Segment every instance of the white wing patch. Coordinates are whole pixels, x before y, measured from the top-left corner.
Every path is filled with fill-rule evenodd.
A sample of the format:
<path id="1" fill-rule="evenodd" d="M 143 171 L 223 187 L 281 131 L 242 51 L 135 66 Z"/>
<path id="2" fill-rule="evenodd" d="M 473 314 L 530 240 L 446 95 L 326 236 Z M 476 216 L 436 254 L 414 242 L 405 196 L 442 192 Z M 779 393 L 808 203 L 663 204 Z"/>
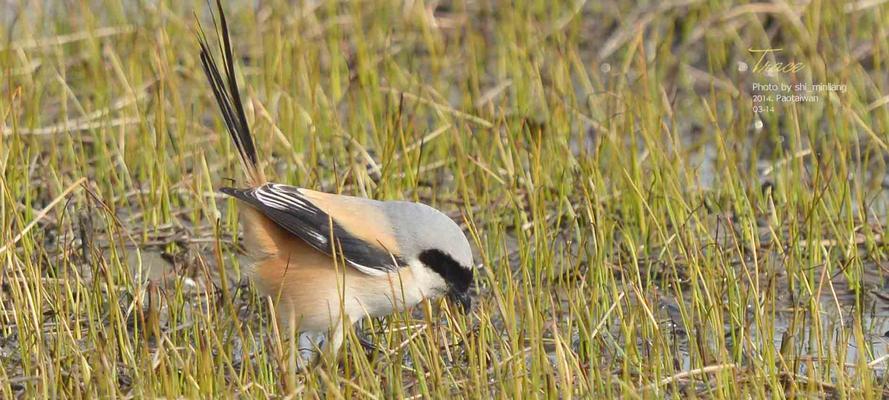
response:
<path id="1" fill-rule="evenodd" d="M 317 212 L 307 205 L 308 200 L 299 193 L 289 190 L 283 185 L 270 183 L 254 189 L 254 193 L 257 199 L 263 203 L 275 208 L 282 210 L 293 209 L 298 209 L 313 214 Z"/>
<path id="2" fill-rule="evenodd" d="M 315 208 L 309 206 L 309 200 L 297 191 L 289 190 L 287 186 L 272 183 L 268 183 L 253 190 L 254 197 L 261 203 L 270 207 L 283 211 L 292 210 L 296 209 L 313 215 L 317 213 Z M 311 236 L 320 243 L 325 244 L 329 241 L 328 237 L 313 231 L 306 231 L 305 233 Z"/>
<path id="3" fill-rule="evenodd" d="M 319 233 L 312 231 L 306 231 L 305 233 L 311 236 L 316 240 L 322 243 L 327 243 L 329 239 L 325 236 Z"/>
<path id="4" fill-rule="evenodd" d="M 355 262 L 350 260 L 346 260 L 348 264 L 357 269 L 363 273 L 374 276 L 379 276 L 386 275 L 388 272 L 375 268 L 371 268 Z"/>

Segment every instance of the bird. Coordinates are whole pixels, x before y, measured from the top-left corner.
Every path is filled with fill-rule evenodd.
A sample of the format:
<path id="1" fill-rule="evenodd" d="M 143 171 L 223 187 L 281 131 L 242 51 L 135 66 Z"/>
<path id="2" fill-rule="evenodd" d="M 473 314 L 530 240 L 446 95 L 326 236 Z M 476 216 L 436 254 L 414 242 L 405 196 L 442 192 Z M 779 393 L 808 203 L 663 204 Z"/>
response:
<path id="1" fill-rule="evenodd" d="M 197 33 L 200 50 L 200 62 L 213 93 L 227 131 L 234 144 L 246 179 L 244 187 L 221 187 L 218 191 L 238 200 L 240 222 L 243 227 L 242 245 L 251 261 L 245 271 L 260 293 L 275 300 L 278 320 L 292 332 L 299 335 L 301 365 L 317 360 L 320 353 L 336 355 L 342 345 L 345 328 L 365 318 L 380 317 L 415 306 L 425 300 L 445 297 L 466 311 L 471 310 L 473 299 L 471 288 L 476 270 L 469 241 L 457 223 L 441 211 L 422 203 L 406 201 L 384 201 L 325 192 L 269 181 L 264 174 L 240 96 L 229 29 L 221 2 L 217 0 L 219 23 L 213 22 L 219 44 L 221 60 L 219 64 L 199 23 Z"/>

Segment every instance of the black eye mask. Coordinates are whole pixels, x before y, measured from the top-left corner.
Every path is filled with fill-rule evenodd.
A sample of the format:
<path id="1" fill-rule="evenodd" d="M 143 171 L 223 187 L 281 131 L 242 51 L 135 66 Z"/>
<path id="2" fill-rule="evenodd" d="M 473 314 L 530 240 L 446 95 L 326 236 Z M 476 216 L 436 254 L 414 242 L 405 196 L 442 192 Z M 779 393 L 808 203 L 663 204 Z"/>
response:
<path id="1" fill-rule="evenodd" d="M 473 273 L 471 269 L 462 266 L 449 255 L 437 249 L 429 249 L 420 253 L 419 260 L 438 274 L 445 280 L 452 289 L 461 293 L 466 292 L 471 284 L 473 277 Z"/>

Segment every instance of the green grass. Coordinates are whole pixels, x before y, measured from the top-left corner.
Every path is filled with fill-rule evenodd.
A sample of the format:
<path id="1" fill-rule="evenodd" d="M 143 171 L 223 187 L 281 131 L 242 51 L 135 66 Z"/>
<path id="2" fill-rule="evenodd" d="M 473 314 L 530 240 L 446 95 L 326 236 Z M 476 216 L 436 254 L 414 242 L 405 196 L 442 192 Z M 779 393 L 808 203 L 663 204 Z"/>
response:
<path id="1" fill-rule="evenodd" d="M 634 5 L 619 1 L 559 2 L 526 0 L 516 4 L 328 1 L 294 7 L 288 1 L 226 4 L 249 112 L 268 174 L 279 182 L 375 198 L 424 201 L 461 220 L 477 250 L 478 306 L 467 316 L 438 301 L 363 326 L 382 351 L 367 354 L 350 333 L 340 359 L 303 375 L 288 365 L 289 343 L 279 335 L 267 301 L 239 279 L 237 206 L 213 190 L 242 175 L 199 65 L 194 15 L 210 26 L 206 2 L 94 2 L 5 2 L 0 14 L 0 397 L 421 397 L 708 397 L 719 398 L 804 397 L 881 398 L 887 396 L 889 308 L 885 286 L 889 124 L 889 5 L 878 1 L 740 4 L 719 0 Z M 781 103 L 755 117 L 752 82 L 846 84 L 845 93 L 823 94 L 817 103 Z M 801 71 L 768 77 L 737 66 L 756 62 L 748 48 L 784 48 L 775 60 L 805 63 Z"/>

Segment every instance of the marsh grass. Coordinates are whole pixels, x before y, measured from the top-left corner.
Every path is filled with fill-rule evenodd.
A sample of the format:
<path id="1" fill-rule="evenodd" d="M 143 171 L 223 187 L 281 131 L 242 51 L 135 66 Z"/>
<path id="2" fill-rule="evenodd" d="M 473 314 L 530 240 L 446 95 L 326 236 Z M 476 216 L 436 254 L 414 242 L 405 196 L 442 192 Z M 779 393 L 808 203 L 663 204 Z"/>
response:
<path id="1" fill-rule="evenodd" d="M 268 173 L 278 181 L 372 198 L 419 200 L 440 208 L 462 223 L 476 248 L 478 299 L 468 316 L 438 301 L 361 326 L 379 351 L 365 351 L 350 331 L 341 358 L 302 375 L 288 363 L 290 346 L 270 316 L 273 306 L 241 279 L 236 205 L 213 190 L 242 176 L 198 63 L 193 14 L 209 25 L 205 2 L 8 2 L 2 5 L 0 39 L 0 227 L 0 397 L 248 397 L 289 396 L 382 398 L 513 397 L 828 397 L 879 398 L 887 396 L 887 297 L 885 287 L 887 200 L 889 6 L 880 2 L 732 3 L 720 0 L 655 3 L 518 1 L 510 5 L 485 2 L 271 2 L 227 4 L 249 114 Z M 824 94 L 818 103 L 778 104 L 772 112 L 753 112 L 751 82 L 846 83 L 846 93 Z M 755 62 L 748 48 L 784 48 L 776 59 L 804 62 L 802 72 L 767 77 L 737 68 Z"/>

